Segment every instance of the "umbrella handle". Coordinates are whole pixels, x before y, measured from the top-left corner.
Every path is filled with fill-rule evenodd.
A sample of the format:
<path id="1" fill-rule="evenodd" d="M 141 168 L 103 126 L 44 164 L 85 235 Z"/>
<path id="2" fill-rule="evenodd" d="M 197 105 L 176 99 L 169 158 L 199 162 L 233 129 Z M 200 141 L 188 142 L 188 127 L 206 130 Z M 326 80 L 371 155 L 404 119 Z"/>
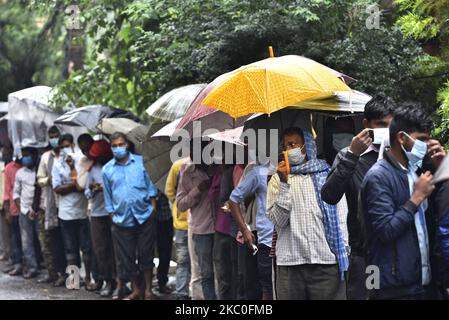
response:
<path id="1" fill-rule="evenodd" d="M 287 171 L 287 175 L 291 174 L 290 173 L 290 167 L 289 162 L 288 153 L 287 151 L 283 151 L 284 159 L 286 166 Z"/>
<path id="2" fill-rule="evenodd" d="M 271 46 L 269 46 L 268 50 L 269 48 L 269 54 L 270 58 L 274 58 L 274 54 L 273 47 Z"/>

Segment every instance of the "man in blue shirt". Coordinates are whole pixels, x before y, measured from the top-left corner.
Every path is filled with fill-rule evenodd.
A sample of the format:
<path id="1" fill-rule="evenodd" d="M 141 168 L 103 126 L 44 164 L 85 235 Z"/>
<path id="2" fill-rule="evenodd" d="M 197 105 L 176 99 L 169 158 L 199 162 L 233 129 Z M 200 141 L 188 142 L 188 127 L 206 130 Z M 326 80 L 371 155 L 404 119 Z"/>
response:
<path id="1" fill-rule="evenodd" d="M 384 158 L 376 163 L 367 173 L 361 187 L 361 199 L 363 214 L 362 219 L 367 235 L 366 256 L 368 265 L 376 266 L 379 271 L 379 288 L 374 287 L 370 294 L 371 299 L 411 299 L 434 298 L 431 288 L 432 272 L 430 264 L 429 225 L 430 219 L 426 215 L 428 200 L 435 187 L 431 182 L 432 176 L 430 172 L 422 169 L 423 159 L 427 157 L 432 160 L 434 167 L 439 165 L 445 153 L 438 141 L 430 139 L 430 133 L 432 129 L 432 119 L 419 109 L 408 106 L 397 111 L 390 126 L 390 138 L 391 150 L 384 153 Z M 424 172 L 419 177 L 416 172 Z"/>
<path id="2" fill-rule="evenodd" d="M 152 278 L 154 251 L 156 236 L 155 222 L 157 189 L 145 169 L 142 156 L 133 154 L 128 151 L 129 145 L 124 133 L 116 132 L 110 138 L 114 158 L 103 167 L 103 189 L 105 200 L 105 208 L 112 216 L 112 235 L 117 255 L 117 271 L 121 287 L 118 292 L 123 292 L 123 285 L 127 279 L 131 279 L 133 292 L 126 299 L 131 300 L 139 300 L 142 294 L 139 283 L 139 273 L 144 273 L 145 285 L 144 299 L 153 301 L 155 297 L 152 291 Z"/>
<path id="3" fill-rule="evenodd" d="M 240 182 L 230 195 L 230 207 L 232 215 L 237 224 L 246 244 L 257 254 L 257 272 L 260 285 L 262 288 L 262 300 L 271 300 L 273 296 L 272 279 L 272 259 L 269 255 L 271 249 L 272 241 L 273 225 L 266 214 L 267 192 L 267 182 L 268 166 L 266 167 L 252 163 L 246 167 Z M 255 204 L 257 207 L 257 211 L 255 215 L 255 226 L 256 232 L 253 234 L 246 224 L 241 211 L 240 205 L 253 196 L 255 196 Z M 254 292 L 247 292 L 247 298 L 255 299 Z M 257 251 L 253 248 L 257 243 Z"/>

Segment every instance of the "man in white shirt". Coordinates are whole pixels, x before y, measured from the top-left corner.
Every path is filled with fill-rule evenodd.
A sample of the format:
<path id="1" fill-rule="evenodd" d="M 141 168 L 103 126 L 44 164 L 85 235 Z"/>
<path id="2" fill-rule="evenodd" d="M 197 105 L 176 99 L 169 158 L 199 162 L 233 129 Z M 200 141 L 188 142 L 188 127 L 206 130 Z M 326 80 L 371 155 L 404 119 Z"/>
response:
<path id="1" fill-rule="evenodd" d="M 59 195 L 59 209 L 58 216 L 60 220 L 61 227 L 66 257 L 68 265 L 75 265 L 80 266 L 79 262 L 79 258 L 80 249 L 83 253 L 83 259 L 86 271 L 85 283 L 88 290 L 92 290 L 93 284 L 90 277 L 91 271 L 91 264 L 92 250 L 87 213 L 87 200 L 84 195 L 84 190 L 79 190 L 76 182 L 77 174 L 81 169 L 80 162 L 84 155 L 80 152 L 75 152 L 73 138 L 71 134 L 65 134 L 60 139 L 60 159 L 55 162 L 52 171 L 52 183 L 55 193 Z"/>
<path id="2" fill-rule="evenodd" d="M 13 198 L 19 211 L 19 221 L 23 254 L 27 271 L 23 276 L 26 280 L 37 276 L 39 267 L 37 256 L 36 247 L 37 247 L 35 242 L 38 237 L 39 231 L 38 216 L 40 213 L 40 188 L 36 184 L 36 175 L 37 149 L 33 148 L 22 148 L 22 156 L 21 160 L 23 167 L 18 170 L 15 178 Z"/>

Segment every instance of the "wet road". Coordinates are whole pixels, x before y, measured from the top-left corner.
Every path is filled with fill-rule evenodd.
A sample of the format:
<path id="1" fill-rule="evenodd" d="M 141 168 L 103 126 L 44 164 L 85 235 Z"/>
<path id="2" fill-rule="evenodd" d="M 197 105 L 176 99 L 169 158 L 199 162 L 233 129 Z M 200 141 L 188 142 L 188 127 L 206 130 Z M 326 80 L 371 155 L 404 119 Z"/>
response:
<path id="1" fill-rule="evenodd" d="M 35 279 L 25 279 L 20 276 L 10 276 L 2 272 L 5 266 L 4 262 L 0 262 L 0 300 L 107 300 L 111 298 L 103 298 L 94 292 L 87 292 L 83 286 L 80 290 L 69 290 L 64 287 L 55 288 L 50 284 L 38 284 Z M 169 300 L 173 299 L 173 295 L 162 295 L 157 292 L 157 289 L 154 289 L 154 293 L 158 296 L 159 299 Z M 174 281 L 173 272 L 172 269 L 168 286 L 173 289 Z"/>

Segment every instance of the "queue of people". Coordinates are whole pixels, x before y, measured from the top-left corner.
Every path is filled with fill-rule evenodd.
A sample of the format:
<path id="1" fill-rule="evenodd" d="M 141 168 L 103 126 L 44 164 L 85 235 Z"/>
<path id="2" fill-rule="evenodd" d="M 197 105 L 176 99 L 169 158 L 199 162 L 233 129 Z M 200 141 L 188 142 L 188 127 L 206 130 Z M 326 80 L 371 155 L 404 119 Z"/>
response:
<path id="1" fill-rule="evenodd" d="M 288 127 L 280 135 L 280 144 L 286 157 L 280 157 L 277 165 L 259 162 L 246 156 L 244 163 L 225 163 L 217 157 L 212 165 L 203 160 L 198 164 L 193 161 L 193 146 L 190 157 L 174 162 L 168 174 L 165 190 L 158 190 L 144 166 L 143 156 L 133 153 L 125 134 L 116 132 L 107 139 L 94 140 L 89 134 L 80 135 L 75 143 L 73 136 L 60 133 L 56 126 L 48 130 L 49 148 L 45 152 L 24 145 L 20 158 L 13 159 L 11 147 L 3 145 L 4 172 L 1 228 L 4 258 L 9 262 L 6 273 L 31 279 L 43 273 L 37 282 L 65 285 L 67 265 L 84 266 L 84 288 L 115 299 L 154 300 L 153 277 L 157 278 L 159 293 L 170 293 L 167 287 L 170 259 L 176 260 L 175 296 L 180 300 L 273 300 L 447 299 L 449 260 L 449 182 L 434 184 L 431 178 L 447 154 L 439 141 L 431 138 L 433 120 L 420 109 L 407 105 L 398 105 L 389 97 L 375 96 L 365 107 L 362 131 L 356 135 L 354 125 L 347 119 L 334 123 L 333 151 L 324 155 L 319 154 L 314 135 L 306 128 Z M 160 257 L 157 272 L 153 273 L 155 253 Z M 201 152 L 209 143 L 201 141 Z"/>

